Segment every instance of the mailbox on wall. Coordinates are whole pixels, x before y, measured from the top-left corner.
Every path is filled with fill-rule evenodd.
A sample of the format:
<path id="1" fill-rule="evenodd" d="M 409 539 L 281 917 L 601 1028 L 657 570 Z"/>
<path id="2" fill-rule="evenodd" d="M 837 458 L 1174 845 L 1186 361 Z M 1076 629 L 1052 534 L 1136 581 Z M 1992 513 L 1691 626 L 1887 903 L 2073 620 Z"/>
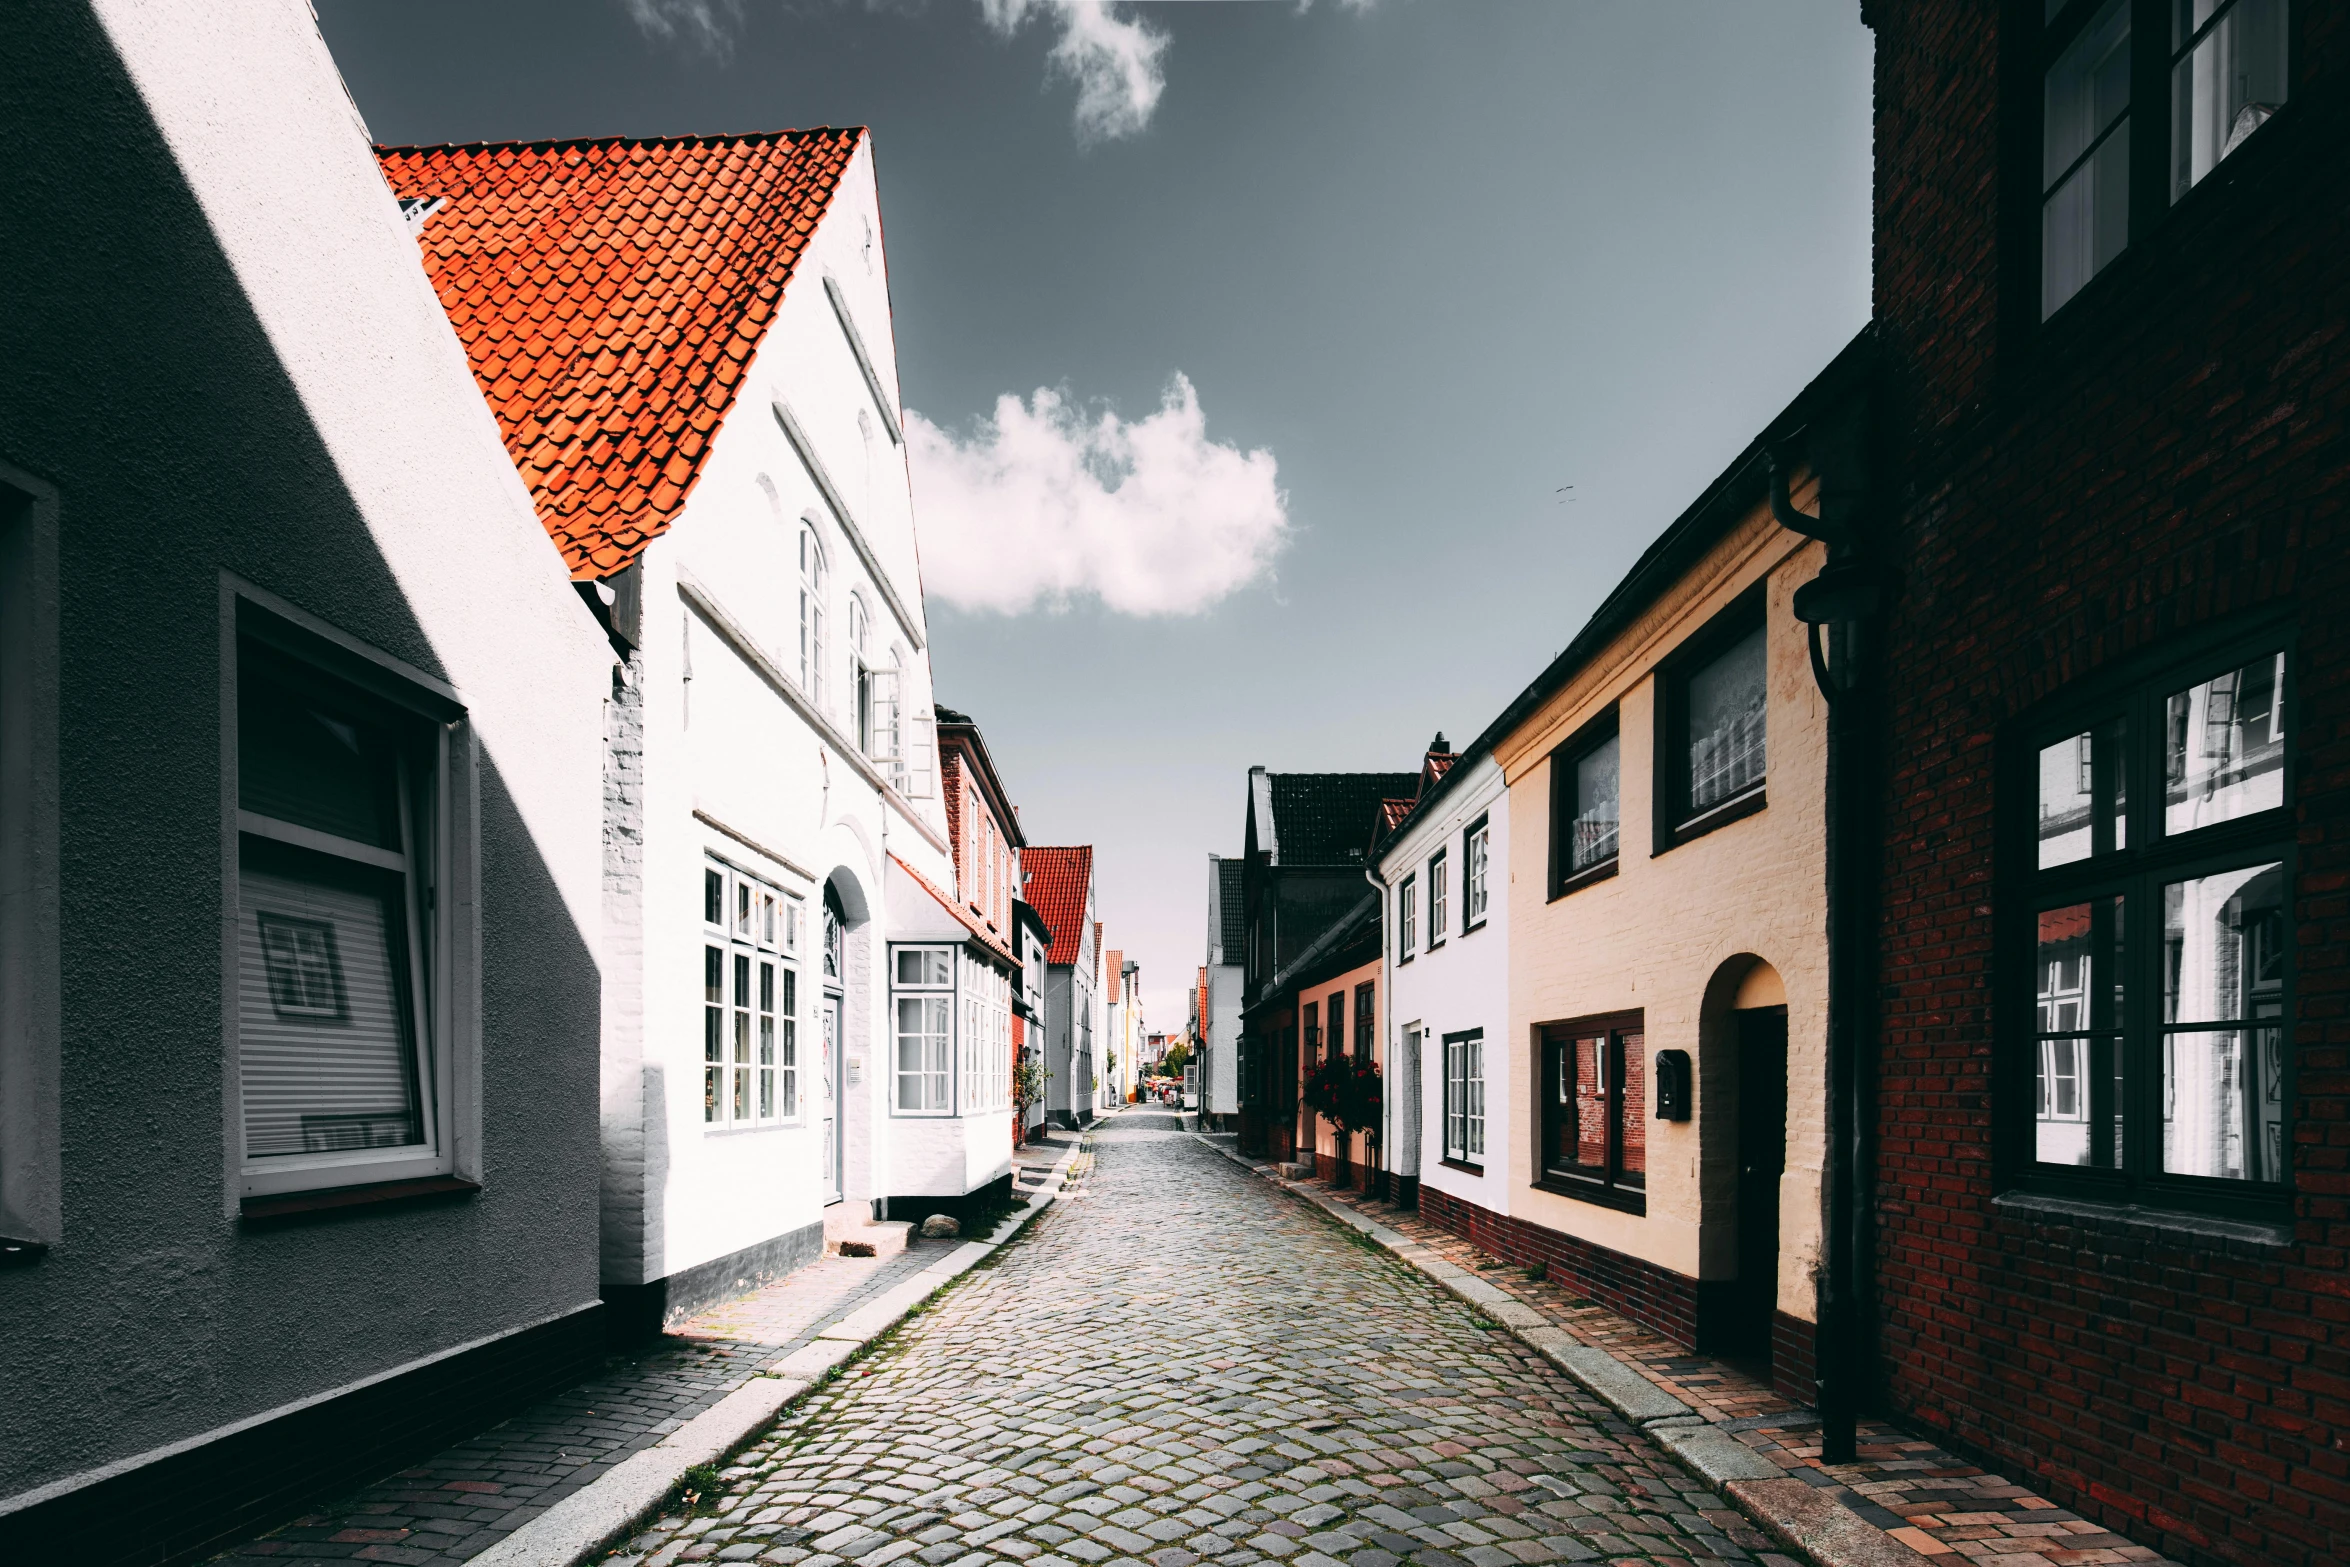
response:
<path id="1" fill-rule="evenodd" d="M 1690 1058 L 1685 1050 L 1671 1049 L 1659 1052 L 1656 1058 L 1656 1118 L 1677 1121 L 1690 1120 L 1693 1094 Z"/>

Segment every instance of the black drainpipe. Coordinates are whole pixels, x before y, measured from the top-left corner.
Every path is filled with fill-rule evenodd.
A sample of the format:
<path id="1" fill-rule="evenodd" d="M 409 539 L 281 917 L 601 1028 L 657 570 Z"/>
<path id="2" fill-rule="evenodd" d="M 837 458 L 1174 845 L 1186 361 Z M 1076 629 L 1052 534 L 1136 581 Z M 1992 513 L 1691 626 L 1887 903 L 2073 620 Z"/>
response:
<path id="1" fill-rule="evenodd" d="M 1896 589 L 1889 572 L 1871 555 L 1870 400 L 1858 387 L 1814 416 L 1805 438 L 1811 469 L 1820 480 L 1818 516 L 1800 512 L 1791 503 L 1786 460 L 1771 453 L 1771 505 L 1782 526 L 1828 544 L 1827 563 L 1794 594 L 1794 613 L 1807 624 L 1814 676 L 1829 706 L 1825 806 L 1828 991 L 1827 1050 L 1828 1108 L 1823 1200 L 1827 1262 L 1818 1300 L 1815 1364 L 1825 1463 L 1854 1461 L 1856 1416 L 1873 1400 L 1875 1350 L 1872 1226 L 1877 997 L 1875 991 L 1884 616 Z"/>

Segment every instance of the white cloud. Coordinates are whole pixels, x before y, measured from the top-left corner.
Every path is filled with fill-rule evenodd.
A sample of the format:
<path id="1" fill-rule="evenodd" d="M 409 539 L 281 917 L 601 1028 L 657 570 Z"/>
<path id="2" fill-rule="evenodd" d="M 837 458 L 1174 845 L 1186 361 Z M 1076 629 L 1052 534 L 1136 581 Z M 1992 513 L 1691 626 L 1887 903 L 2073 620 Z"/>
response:
<path id="1" fill-rule="evenodd" d="M 1170 38 L 1108 0 L 979 0 L 987 25 L 1008 38 L 1032 18 L 1049 17 L 1061 31 L 1048 56 L 1051 73 L 1071 79 L 1079 89 L 1074 119 L 1081 141 L 1111 140 L 1133 135 L 1146 128 L 1165 86 L 1163 59 Z"/>
<path id="2" fill-rule="evenodd" d="M 722 57 L 730 53 L 741 18 L 741 0 L 622 0 L 628 12 L 644 33 L 667 40 L 682 36 L 689 43 Z"/>
<path id="3" fill-rule="evenodd" d="M 905 419 L 927 591 L 959 607 L 1011 614 L 1092 594 L 1112 611 L 1139 616 L 1196 614 L 1268 572 L 1290 529 L 1273 454 L 1209 441 L 1196 391 L 1177 373 L 1156 412 L 1128 423 L 1106 408 L 1091 414 L 1058 391 L 1039 388 L 1027 402 L 1010 393 L 963 438 L 908 409 Z"/>

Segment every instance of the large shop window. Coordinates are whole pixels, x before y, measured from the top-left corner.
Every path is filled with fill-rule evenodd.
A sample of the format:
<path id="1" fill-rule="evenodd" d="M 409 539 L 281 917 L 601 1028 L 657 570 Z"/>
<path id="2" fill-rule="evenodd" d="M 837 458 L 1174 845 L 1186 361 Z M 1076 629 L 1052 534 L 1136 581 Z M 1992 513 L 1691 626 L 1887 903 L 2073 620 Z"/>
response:
<path id="1" fill-rule="evenodd" d="M 2289 9 L 2286 0 L 2045 0 L 2041 90 L 2041 315 L 2051 316 L 2279 110 L 2288 98 Z M 2145 50 L 2158 51 L 2148 63 L 2164 86 L 2147 100 L 2135 96 L 2147 83 L 2137 62 Z"/>
<path id="2" fill-rule="evenodd" d="M 241 637 L 237 676 L 237 1043 L 244 1191 L 250 1195 L 448 1174 L 453 1166 L 453 1020 L 434 1006 L 449 981 L 436 925 L 439 887 L 451 871 L 446 784 L 459 727 L 452 713 L 426 713 L 363 688 L 276 646 Z"/>
<path id="3" fill-rule="evenodd" d="M 1645 1133 L 1647 1105 L 1643 1017 L 1638 1011 L 1548 1025 L 1542 1030 L 1539 1108 L 1540 1185 L 1546 1189 L 1635 1212 L 1645 1212 Z"/>
<path id="4" fill-rule="evenodd" d="M 804 924 L 803 901 L 752 873 L 714 859 L 705 862 L 703 893 L 703 1066 L 704 1124 L 716 1127 L 784 1124 L 799 1119 L 797 958 Z"/>
<path id="5" fill-rule="evenodd" d="M 1445 1161 L 1482 1168 L 1485 1152 L 1485 1077 L 1482 1033 L 1481 1029 L 1443 1035 L 1444 1090 L 1443 1107 Z"/>
<path id="6" fill-rule="evenodd" d="M 2233 1208 L 2281 1203 L 2289 1172 L 2292 834 L 2288 769 L 2290 658 L 2280 640 L 2237 647 L 2092 704 L 2076 705 L 2028 736 L 2030 827 L 2028 924 L 2007 938 L 2031 989 L 2014 986 L 2013 1006 L 2030 1005 L 2028 1066 L 2030 1134 L 2025 1161 L 2037 1182 L 2164 1205 Z"/>
<path id="7" fill-rule="evenodd" d="M 1551 756 L 1551 833 L 1548 896 L 1554 899 L 1585 884 L 1615 875 L 1619 853 L 1621 746 L 1617 709 L 1612 707 L 1561 745 Z"/>
<path id="8" fill-rule="evenodd" d="M 956 965 L 953 949 L 942 947 L 893 949 L 893 1001 L 896 1039 L 895 1108 L 901 1114 L 949 1114 L 952 1110 L 952 1035 Z"/>
<path id="9" fill-rule="evenodd" d="M 1764 804 L 1767 769 L 1767 641 L 1762 594 L 1753 592 L 1698 634 L 1659 671 L 1660 722 L 1657 749 L 1657 847 L 1660 851 L 1750 813 Z"/>

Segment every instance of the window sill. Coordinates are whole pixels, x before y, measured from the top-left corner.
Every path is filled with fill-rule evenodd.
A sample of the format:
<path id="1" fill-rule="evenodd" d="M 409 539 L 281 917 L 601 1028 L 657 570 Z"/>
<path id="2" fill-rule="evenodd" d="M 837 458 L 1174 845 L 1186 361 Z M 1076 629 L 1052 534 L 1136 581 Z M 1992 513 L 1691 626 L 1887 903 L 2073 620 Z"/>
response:
<path id="1" fill-rule="evenodd" d="M 1488 924 L 1488 918 L 1480 918 L 1474 922 L 1463 926 L 1458 935 L 1462 938 L 1481 930 Z"/>
<path id="2" fill-rule="evenodd" d="M 1442 1167 L 1472 1176 L 1483 1177 L 1486 1169 L 1480 1164 L 1474 1164 L 1450 1157 L 1443 1157 L 1439 1162 Z"/>
<path id="3" fill-rule="evenodd" d="M 454 1177 L 441 1176 L 320 1190 L 246 1197 L 241 1203 L 240 1220 L 251 1223 L 351 1208 L 467 1197 L 482 1190 L 479 1183 Z"/>
<path id="4" fill-rule="evenodd" d="M 765 1134 L 802 1129 L 806 1123 L 798 1119 L 751 1125 L 729 1125 L 723 1126 L 705 1125 L 704 1137 L 730 1137 Z"/>
<path id="5" fill-rule="evenodd" d="M 1409 965 L 1414 959 L 1417 953 L 1406 953 L 1398 958 L 1397 963 L 1398 967 Z"/>
<path id="6" fill-rule="evenodd" d="M 1534 1183 L 1534 1189 L 1643 1217 L 1646 1212 L 1645 1190 L 1608 1186 L 1549 1174 Z"/>
<path id="7" fill-rule="evenodd" d="M 1767 785 L 1758 785 L 1747 793 L 1715 806 L 1668 829 L 1661 836 L 1657 852 L 1661 854 L 1763 810 L 1767 803 Z"/>
<path id="8" fill-rule="evenodd" d="M 0 1268 L 34 1265 L 44 1258 L 49 1248 L 46 1244 L 30 1240 L 0 1235 Z"/>
<path id="9" fill-rule="evenodd" d="M 1588 867 L 1560 881 L 1552 890 L 1549 900 L 1554 902 L 1586 887 L 1618 875 L 1619 857 L 1612 856 L 1606 860 Z"/>
<path id="10" fill-rule="evenodd" d="M 2156 1238 L 2226 1249 L 2245 1247 L 2261 1254 L 2292 1246 L 2294 1238 L 2291 1220 L 2263 1221 L 2148 1207 L 2139 1204 L 2065 1197 L 2039 1192 L 2014 1191 L 1993 1198 L 1995 1209 L 2025 1220 L 2081 1221 L 2104 1232 Z"/>

